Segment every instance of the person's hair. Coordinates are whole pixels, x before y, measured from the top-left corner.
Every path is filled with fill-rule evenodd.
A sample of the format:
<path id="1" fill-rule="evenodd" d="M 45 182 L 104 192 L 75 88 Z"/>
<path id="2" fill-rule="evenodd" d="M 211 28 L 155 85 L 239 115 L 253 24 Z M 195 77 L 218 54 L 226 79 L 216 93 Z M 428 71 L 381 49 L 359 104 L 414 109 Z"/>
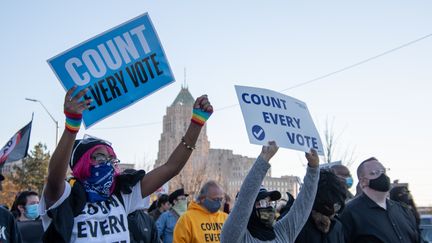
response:
<path id="1" fill-rule="evenodd" d="M 347 166 L 341 164 L 338 164 L 331 166 L 330 169 L 333 173 L 337 175 L 339 173 L 336 173 L 340 171 L 338 170 L 348 170 L 346 171 L 350 172 Z"/>
<path id="2" fill-rule="evenodd" d="M 78 161 L 76 165 L 73 167 L 72 174 L 74 177 L 81 181 L 85 180 L 91 176 L 91 156 L 95 150 L 102 147 L 106 148 L 107 151 L 110 156 L 116 157 L 115 153 L 111 147 L 106 145 L 96 145 L 85 152 Z M 115 176 L 119 175 L 118 174 L 117 168 L 115 171 Z"/>
<path id="3" fill-rule="evenodd" d="M 169 202 L 169 196 L 167 194 L 164 194 L 160 195 L 160 196 L 157 201 L 157 208 L 159 208 L 164 204 L 168 202 Z"/>
<path id="4" fill-rule="evenodd" d="M 211 187 L 215 187 L 220 188 L 220 187 L 215 181 L 211 180 L 211 181 L 206 182 L 202 187 L 200 190 L 200 191 L 196 199 L 197 201 L 202 198 L 208 195 L 209 190 Z"/>
<path id="5" fill-rule="evenodd" d="M 374 157 L 371 157 L 367 159 L 360 163 L 360 164 L 357 169 L 357 176 L 359 179 L 362 175 L 363 177 L 364 171 L 364 165 L 366 162 L 373 161 L 373 160 L 377 161 L 379 160 Z"/>
<path id="6" fill-rule="evenodd" d="M 339 203 L 342 211 L 345 204 L 346 196 L 346 189 L 344 185 L 341 181 L 332 171 L 328 170 L 321 170 L 320 173 L 317 192 L 315 199 L 313 208 L 315 209 L 322 204 L 331 204 L 331 207 L 335 203 Z"/>
<path id="7" fill-rule="evenodd" d="M 10 210 L 16 219 L 17 218 L 21 216 L 21 213 L 18 207 L 20 205 L 24 207 L 25 207 L 27 203 L 27 197 L 30 196 L 38 196 L 38 193 L 37 193 L 33 191 L 23 191 L 19 193 L 18 193 L 12 206 L 11 210 Z"/>

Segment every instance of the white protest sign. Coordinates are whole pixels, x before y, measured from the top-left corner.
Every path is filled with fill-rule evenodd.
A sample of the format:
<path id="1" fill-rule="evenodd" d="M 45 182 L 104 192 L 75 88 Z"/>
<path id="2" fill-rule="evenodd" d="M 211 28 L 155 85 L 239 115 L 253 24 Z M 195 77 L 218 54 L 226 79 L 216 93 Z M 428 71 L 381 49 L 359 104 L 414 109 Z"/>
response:
<path id="1" fill-rule="evenodd" d="M 324 155 L 322 143 L 318 132 L 309 113 L 307 106 L 304 102 L 280 93 L 271 90 L 259 88 L 243 86 L 235 86 L 237 94 L 243 115 L 249 139 L 251 144 L 265 145 L 270 141 L 276 141 L 278 146 L 306 152 L 309 152 L 311 148 L 316 149 L 319 155 Z"/>

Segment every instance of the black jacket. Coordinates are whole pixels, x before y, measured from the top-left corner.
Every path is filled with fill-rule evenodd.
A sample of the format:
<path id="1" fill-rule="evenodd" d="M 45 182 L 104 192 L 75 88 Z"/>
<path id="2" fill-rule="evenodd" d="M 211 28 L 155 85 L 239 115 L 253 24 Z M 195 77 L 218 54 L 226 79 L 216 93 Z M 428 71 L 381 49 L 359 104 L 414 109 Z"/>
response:
<path id="1" fill-rule="evenodd" d="M 331 220 L 331 224 L 330 229 L 328 233 L 324 233 L 320 231 L 316 228 L 311 216 L 309 218 L 302 230 L 295 240 L 296 243 L 345 243 L 343 228 L 342 224 L 336 217 Z"/>
<path id="2" fill-rule="evenodd" d="M 16 222 L 12 214 L 6 209 L 1 206 L 0 207 L 0 242 L 3 243 L 20 243 L 21 241 L 20 235 L 17 226 Z"/>
<path id="3" fill-rule="evenodd" d="M 158 234 L 155 222 L 154 221 L 151 216 L 147 214 L 144 210 L 138 210 L 128 215 L 128 221 L 130 237 L 130 243 L 154 243 L 158 242 Z"/>

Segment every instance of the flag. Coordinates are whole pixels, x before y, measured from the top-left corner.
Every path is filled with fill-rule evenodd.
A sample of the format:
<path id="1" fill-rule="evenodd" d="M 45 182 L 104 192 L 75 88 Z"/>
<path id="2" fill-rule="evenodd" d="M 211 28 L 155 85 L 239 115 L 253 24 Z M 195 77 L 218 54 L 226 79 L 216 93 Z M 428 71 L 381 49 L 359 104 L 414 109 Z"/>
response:
<path id="1" fill-rule="evenodd" d="M 0 151 L 0 168 L 6 163 L 10 162 L 17 161 L 26 157 L 29 145 L 30 134 L 31 130 L 32 121 L 31 121 L 16 133 L 6 144 Z"/>

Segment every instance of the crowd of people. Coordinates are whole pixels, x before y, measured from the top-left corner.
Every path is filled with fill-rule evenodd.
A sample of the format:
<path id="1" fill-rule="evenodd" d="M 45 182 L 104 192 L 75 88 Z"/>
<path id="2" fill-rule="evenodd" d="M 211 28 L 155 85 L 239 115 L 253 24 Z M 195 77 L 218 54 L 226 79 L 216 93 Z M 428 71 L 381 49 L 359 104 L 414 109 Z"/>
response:
<path id="1" fill-rule="evenodd" d="M 265 145 L 243 182 L 231 208 L 231 200 L 217 182 L 209 181 L 203 184 L 199 192 L 186 192 L 180 187 L 169 195 L 163 194 L 148 208 L 146 198 L 181 171 L 193 151 L 202 127 L 214 111 L 206 95 L 198 97 L 194 103 L 191 122 L 184 136 L 165 164 L 147 173 L 142 170 L 127 170 L 120 172 L 117 165 L 118 161 L 115 151 L 109 142 L 98 138 L 86 136 L 82 139 L 75 139 L 82 121 L 82 113 L 88 106 L 90 101 L 82 99 L 87 89 L 76 93 L 74 87 L 65 94 L 64 107 L 66 121 L 65 130 L 50 160 L 47 179 L 42 195 L 32 191 L 25 191 L 18 194 L 10 211 L 0 206 L 0 242 L 139 242 L 174 243 L 222 242 L 227 243 L 248 242 L 288 242 L 359 243 L 377 242 L 394 243 L 421 242 L 419 231 L 419 216 L 412 197 L 406 187 L 391 187 L 385 168 L 376 158 L 372 157 L 362 162 L 357 169 L 358 182 L 356 195 L 352 195 L 348 189 L 353 186 L 353 179 L 348 167 L 338 165 L 320 171 L 318 153 L 312 149 L 305 154 L 308 165 L 300 193 L 295 197 L 287 192 L 287 200 L 282 200 L 281 192 L 268 190 L 261 185 L 270 166 L 270 160 L 278 151 L 278 145 L 272 141 Z M 72 172 L 72 177 L 65 181 L 68 166 Z M 196 198 L 190 198 L 188 193 L 193 193 Z M 5 179 L 0 174 L 0 181 Z"/>

